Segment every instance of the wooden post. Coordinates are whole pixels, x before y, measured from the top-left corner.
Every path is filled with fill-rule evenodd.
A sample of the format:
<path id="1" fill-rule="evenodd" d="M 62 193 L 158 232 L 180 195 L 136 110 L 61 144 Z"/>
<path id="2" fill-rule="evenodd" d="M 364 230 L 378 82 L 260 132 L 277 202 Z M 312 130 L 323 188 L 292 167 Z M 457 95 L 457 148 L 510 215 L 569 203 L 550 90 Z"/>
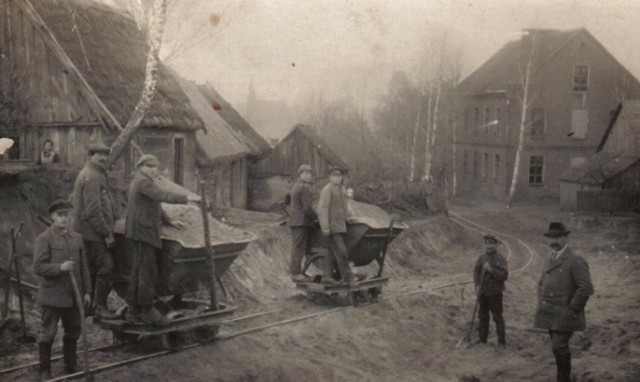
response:
<path id="1" fill-rule="evenodd" d="M 211 273 L 209 279 L 210 295 L 211 309 L 215 311 L 218 310 L 218 305 L 216 293 L 216 285 L 215 287 L 216 276 L 214 256 L 214 252 L 211 246 L 210 232 L 209 227 L 209 222 L 206 204 L 205 181 L 200 181 L 200 190 L 201 194 L 200 207 L 203 220 L 204 242 L 207 253 L 207 261 L 208 267 Z"/>

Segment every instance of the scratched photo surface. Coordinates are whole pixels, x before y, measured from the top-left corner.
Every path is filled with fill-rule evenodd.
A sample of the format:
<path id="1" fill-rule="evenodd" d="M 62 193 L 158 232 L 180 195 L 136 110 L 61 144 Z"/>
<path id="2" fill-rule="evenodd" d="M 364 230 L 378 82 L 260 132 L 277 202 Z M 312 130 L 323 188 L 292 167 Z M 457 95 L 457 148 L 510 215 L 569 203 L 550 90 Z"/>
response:
<path id="1" fill-rule="evenodd" d="M 640 381 L 640 214 L 640 5 L 637 1 L 503 0 L 0 0 L 0 380 L 193 381 Z"/>

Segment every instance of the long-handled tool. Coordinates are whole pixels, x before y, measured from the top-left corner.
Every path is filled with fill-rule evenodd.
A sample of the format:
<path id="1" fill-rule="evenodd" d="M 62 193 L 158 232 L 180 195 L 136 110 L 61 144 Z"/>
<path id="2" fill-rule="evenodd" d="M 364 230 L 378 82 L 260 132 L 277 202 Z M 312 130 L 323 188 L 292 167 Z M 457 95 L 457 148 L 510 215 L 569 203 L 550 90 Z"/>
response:
<path id="1" fill-rule="evenodd" d="M 91 374 L 89 370 L 88 347 L 86 328 L 85 319 L 84 306 L 84 302 L 81 294 L 75 277 L 72 271 L 71 273 L 70 271 L 69 276 L 73 289 L 77 307 L 78 307 L 80 315 L 81 328 L 82 334 L 83 356 L 83 364 L 85 379 L 85 381 L 92 381 L 93 379 Z"/>
<path id="2" fill-rule="evenodd" d="M 485 274 L 485 269 L 483 268 L 481 272 L 480 280 L 479 285 L 478 291 L 476 293 L 476 297 L 474 306 L 473 313 L 469 327 L 464 337 L 460 339 L 456 345 L 457 348 L 463 341 L 468 343 L 471 341 L 471 337 L 474 325 L 475 318 L 477 314 L 479 306 L 479 298 L 482 287 L 484 282 Z"/>
<path id="3" fill-rule="evenodd" d="M 204 235 L 204 241 L 207 252 L 207 259 L 208 267 L 211 273 L 211 277 L 209 277 L 210 297 L 211 309 L 215 311 L 218 310 L 218 305 L 216 291 L 216 276 L 214 256 L 214 252 L 211 246 L 210 232 L 209 227 L 209 221 L 206 207 L 205 188 L 205 184 L 202 180 L 200 183 L 201 196 L 200 205 L 203 221 Z"/>
<path id="4" fill-rule="evenodd" d="M 16 257 L 17 250 L 16 249 L 17 240 L 21 234 L 23 225 L 23 223 L 21 222 L 17 231 L 16 230 L 14 234 L 14 227 L 11 228 L 12 249 L 13 259 L 17 283 L 17 292 L 19 301 L 19 305 L 21 320 L 21 324 L 23 333 L 22 336 L 17 339 L 19 342 L 26 343 L 33 343 L 37 340 L 32 336 L 28 336 L 27 331 L 22 292 L 22 288 L 20 270 L 19 263 Z"/>

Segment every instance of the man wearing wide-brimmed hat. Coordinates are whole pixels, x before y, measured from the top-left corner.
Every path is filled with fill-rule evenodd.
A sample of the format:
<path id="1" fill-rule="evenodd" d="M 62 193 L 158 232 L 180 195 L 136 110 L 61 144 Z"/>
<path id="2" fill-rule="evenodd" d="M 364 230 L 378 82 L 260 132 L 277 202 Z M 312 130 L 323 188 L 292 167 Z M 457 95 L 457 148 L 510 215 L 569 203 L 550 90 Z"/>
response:
<path id="1" fill-rule="evenodd" d="M 94 293 L 93 304 L 96 316 L 107 319 L 116 318 L 115 313 L 107 308 L 107 298 L 111 290 L 113 264 L 112 249 L 115 245 L 114 234 L 115 214 L 106 170 L 111 149 L 102 143 L 92 143 L 87 146 L 88 160 L 76 179 L 73 195 L 74 210 L 73 215 L 73 229 L 81 235 L 83 239 L 87 255 Z"/>
<path id="2" fill-rule="evenodd" d="M 37 237 L 35 243 L 33 269 L 35 274 L 42 277 L 37 296 L 37 303 L 41 306 L 42 314 L 42 323 L 39 332 L 39 372 L 41 380 L 51 380 L 51 348 L 57 332 L 59 320 L 64 328 L 63 343 L 63 349 L 64 369 L 66 373 L 72 373 L 76 371 L 77 359 L 76 355 L 77 341 L 81 333 L 81 319 L 69 274 L 73 274 L 84 297 L 83 303 L 88 306 L 91 302 L 91 282 L 82 237 L 69 228 L 69 217 L 73 206 L 69 201 L 57 200 L 50 205 L 48 210 L 53 222 L 51 226 Z"/>
<path id="3" fill-rule="evenodd" d="M 486 234 L 484 238 L 485 251 L 477 260 L 474 270 L 474 283 L 478 301 L 478 324 L 479 343 L 486 343 L 488 337 L 490 312 L 495 323 L 498 340 L 498 345 L 506 346 L 505 322 L 503 316 L 503 293 L 505 289 L 505 282 L 508 277 L 508 269 L 506 259 L 497 250 L 498 239 L 494 235 Z"/>
<path id="4" fill-rule="evenodd" d="M 327 238 L 328 252 L 324 262 L 324 270 L 322 278 L 322 282 L 328 284 L 336 284 L 340 283 L 333 278 L 333 271 L 336 265 L 342 279 L 342 283 L 354 287 L 358 284 L 356 277 L 349 264 L 348 252 L 345 243 L 345 236 L 347 232 L 348 202 L 348 198 L 345 187 L 343 185 L 343 179 L 345 171 L 342 167 L 334 166 L 329 169 L 329 183 L 321 190 L 318 206 L 318 217 L 323 235 Z"/>
<path id="5" fill-rule="evenodd" d="M 294 282 L 305 281 L 307 278 L 302 274 L 301 267 L 302 260 L 306 252 L 308 245 L 309 232 L 316 217 L 313 207 L 314 195 L 311 187 L 313 183 L 313 170 L 311 166 L 307 164 L 302 164 L 298 169 L 297 173 L 298 179 L 294 184 L 290 194 L 291 198 L 289 214 L 289 225 L 291 230 L 292 244 L 289 273 L 291 278 Z"/>
<path id="6" fill-rule="evenodd" d="M 585 307 L 589 298 L 594 292 L 588 265 L 582 257 L 572 251 L 568 246 L 568 236 L 571 231 L 567 230 L 562 222 L 551 222 L 545 235 L 552 250 L 548 259 L 546 260 L 538 286 L 538 304 L 534 324 L 536 328 L 548 330 L 550 336 L 552 349 L 556 361 L 558 382 L 570 382 L 571 368 L 571 355 L 569 347 L 569 341 L 574 331 L 585 330 Z"/>
<path id="7" fill-rule="evenodd" d="M 184 204 L 189 201 L 200 202 L 200 197 L 175 193 L 162 189 L 155 183 L 158 173 L 159 160 L 153 155 L 147 154 L 140 157 L 136 165 L 137 172 L 129 188 L 128 202 L 125 226 L 126 246 L 128 255 L 132 258 L 132 266 L 127 297 L 128 308 L 126 317 L 128 321 L 145 323 L 157 325 L 167 325 L 168 321 L 153 305 L 156 295 L 156 288 L 158 272 L 158 260 L 159 252 L 162 247 L 160 234 L 163 223 L 181 228 L 181 225 L 170 221 L 167 215 L 161 210 L 161 202 L 179 204 Z"/>

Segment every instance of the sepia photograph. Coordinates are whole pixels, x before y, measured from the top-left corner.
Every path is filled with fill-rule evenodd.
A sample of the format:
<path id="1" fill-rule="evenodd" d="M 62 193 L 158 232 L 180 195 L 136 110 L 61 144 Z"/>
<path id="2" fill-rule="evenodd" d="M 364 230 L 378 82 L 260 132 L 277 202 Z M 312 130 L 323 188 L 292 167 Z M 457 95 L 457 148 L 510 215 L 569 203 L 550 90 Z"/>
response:
<path id="1" fill-rule="evenodd" d="M 371 382 L 640 382 L 640 2 L 634 0 L 97 0 L 0 0 L 0 381 Z"/>

